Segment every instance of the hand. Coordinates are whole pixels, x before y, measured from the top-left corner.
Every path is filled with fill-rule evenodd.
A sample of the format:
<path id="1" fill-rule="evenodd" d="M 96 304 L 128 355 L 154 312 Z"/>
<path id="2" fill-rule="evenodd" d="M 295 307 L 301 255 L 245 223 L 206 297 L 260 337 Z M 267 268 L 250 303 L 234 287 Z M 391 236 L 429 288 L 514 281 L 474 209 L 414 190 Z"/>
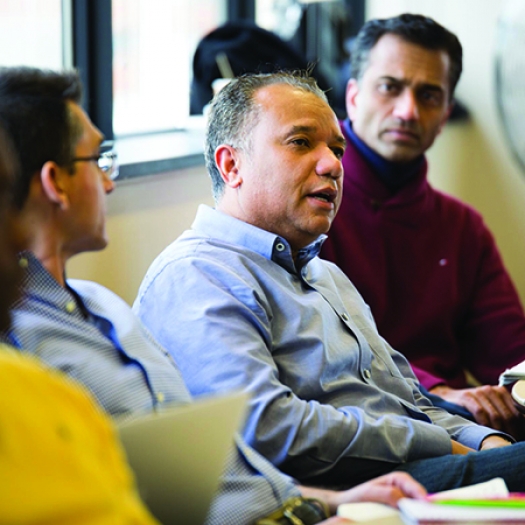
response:
<path id="1" fill-rule="evenodd" d="M 493 448 L 497 448 L 511 445 L 512 443 L 506 439 L 499 436 L 493 435 L 485 438 L 481 443 L 480 450 L 488 450 Z"/>
<path id="2" fill-rule="evenodd" d="M 475 450 L 460 443 L 454 440 L 451 440 L 452 446 L 452 454 L 462 455 L 467 454 L 471 452 L 475 452 Z"/>
<path id="3" fill-rule="evenodd" d="M 518 436 L 522 424 L 522 417 L 519 411 L 516 407 L 510 394 L 505 387 L 487 385 L 478 387 L 463 389 L 453 389 L 444 385 L 438 385 L 430 390 L 431 393 L 439 396 L 450 402 L 463 406 L 471 412 L 478 424 L 490 427 L 507 433 L 516 437 Z"/>
<path id="4" fill-rule="evenodd" d="M 317 498 L 327 503 L 332 514 L 335 513 L 339 505 L 344 503 L 365 502 L 375 502 L 397 507 L 397 503 L 401 498 L 406 497 L 418 499 L 423 499 L 426 495 L 426 491 L 424 487 L 412 478 L 409 474 L 402 472 L 392 472 L 392 473 L 379 477 L 348 490 L 339 492 L 321 489 L 316 489 L 309 487 L 299 487 L 303 496 Z"/>

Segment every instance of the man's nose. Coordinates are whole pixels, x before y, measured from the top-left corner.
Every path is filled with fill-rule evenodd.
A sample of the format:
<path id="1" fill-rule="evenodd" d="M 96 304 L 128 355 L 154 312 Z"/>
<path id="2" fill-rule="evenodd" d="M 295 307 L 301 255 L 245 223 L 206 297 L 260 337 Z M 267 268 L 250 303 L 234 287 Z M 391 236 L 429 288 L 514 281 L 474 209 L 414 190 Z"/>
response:
<path id="1" fill-rule="evenodd" d="M 342 177 L 343 173 L 343 169 L 341 160 L 331 148 L 325 146 L 317 163 L 316 170 L 317 174 L 321 176 L 328 176 L 335 179 Z"/>
<path id="2" fill-rule="evenodd" d="M 115 181 L 110 178 L 104 172 L 104 180 L 103 184 L 104 190 L 106 194 L 110 194 L 115 188 Z"/>
<path id="3" fill-rule="evenodd" d="M 407 121 L 411 121 L 419 119 L 419 108 L 416 94 L 409 89 L 405 89 L 403 92 L 396 100 L 394 108 L 394 116 L 401 119 Z"/>

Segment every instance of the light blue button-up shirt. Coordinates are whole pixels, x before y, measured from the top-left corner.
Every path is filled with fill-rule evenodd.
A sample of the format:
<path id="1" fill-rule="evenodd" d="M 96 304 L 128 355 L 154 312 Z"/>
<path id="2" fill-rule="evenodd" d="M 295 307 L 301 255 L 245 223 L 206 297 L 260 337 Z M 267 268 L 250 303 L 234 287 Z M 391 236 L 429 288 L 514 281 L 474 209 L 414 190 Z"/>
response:
<path id="1" fill-rule="evenodd" d="M 192 227 L 161 253 L 151 266 L 140 288 L 134 308 L 148 328 L 177 361 L 188 387 L 193 395 L 243 388 L 251 394 L 251 405 L 244 432 L 247 441 L 275 464 L 300 479 L 329 471 L 342 458 L 358 458 L 398 463 L 451 453 L 451 438 L 477 449 L 483 438 L 495 432 L 434 407 L 420 394 L 417 381 L 404 357 L 389 346 L 379 335 L 368 307 L 345 275 L 335 266 L 317 257 L 323 238 L 301 250 L 294 263 L 290 247 L 285 239 L 202 205 Z"/>

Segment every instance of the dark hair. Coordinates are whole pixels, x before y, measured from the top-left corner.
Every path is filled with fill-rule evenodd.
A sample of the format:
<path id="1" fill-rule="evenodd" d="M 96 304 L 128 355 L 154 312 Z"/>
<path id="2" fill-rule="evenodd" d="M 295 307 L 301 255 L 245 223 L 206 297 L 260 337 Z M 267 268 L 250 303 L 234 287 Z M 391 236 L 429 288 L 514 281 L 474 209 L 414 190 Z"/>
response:
<path id="1" fill-rule="evenodd" d="M 13 188 L 16 174 L 19 169 L 16 156 L 12 142 L 2 126 L 0 126 L 0 200 L 3 208 L 6 203 L 11 202 L 12 204 Z"/>
<path id="2" fill-rule="evenodd" d="M 10 136 L 20 165 L 14 187 L 14 203 L 20 209 L 27 198 L 31 180 L 35 173 L 48 161 L 53 161 L 62 166 L 68 166 L 74 156 L 74 150 L 82 132 L 80 124 L 68 109 L 67 102 L 80 103 L 82 92 L 80 77 L 76 71 L 62 73 L 25 67 L 0 68 L 0 122 Z"/>
<path id="3" fill-rule="evenodd" d="M 441 50 L 446 52 L 450 59 L 449 77 L 450 93 L 451 99 L 462 71 L 462 46 L 456 36 L 431 18 L 416 14 L 403 14 L 396 17 L 385 19 L 375 19 L 368 22 L 361 28 L 354 42 L 351 57 L 351 77 L 360 80 L 366 69 L 370 52 L 380 38 L 386 34 L 392 34 L 398 36 L 404 40 L 430 50 Z"/>
<path id="4" fill-rule="evenodd" d="M 19 247 L 15 244 L 18 239 L 13 215 L 12 196 L 13 184 L 18 167 L 12 145 L 7 134 L 0 126 L 0 288 L 2 292 L 0 296 L 0 332 L 9 329 L 10 319 L 9 310 L 13 303 L 19 297 L 19 287 L 22 275 L 15 255 Z"/>
<path id="5" fill-rule="evenodd" d="M 246 74 L 238 77 L 229 82 L 213 99 L 209 110 L 205 146 L 205 156 L 207 169 L 212 181 L 212 191 L 216 203 L 224 192 L 224 183 L 215 161 L 215 152 L 218 146 L 225 144 L 249 151 L 251 135 L 249 131 L 256 119 L 259 108 L 254 102 L 254 96 L 257 90 L 273 84 L 286 84 L 298 89 L 314 94 L 328 104 L 325 93 L 318 86 L 315 79 L 311 77 L 308 71 L 302 70 L 298 71 L 281 71 L 273 73 Z"/>

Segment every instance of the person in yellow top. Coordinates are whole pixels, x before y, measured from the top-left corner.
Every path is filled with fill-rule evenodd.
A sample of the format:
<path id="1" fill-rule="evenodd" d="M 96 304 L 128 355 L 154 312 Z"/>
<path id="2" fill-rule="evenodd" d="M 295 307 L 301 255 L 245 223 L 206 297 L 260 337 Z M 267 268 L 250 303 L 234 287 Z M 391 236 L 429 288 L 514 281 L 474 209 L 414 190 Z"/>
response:
<path id="1" fill-rule="evenodd" d="M 36 360 L 0 345 L 0 381 L 2 393 L 0 399 L 0 524 L 105 525 L 152 525 L 157 523 L 139 500 L 130 471 L 113 429 L 106 417 L 83 389 L 56 372 L 46 369 Z"/>
<path id="2" fill-rule="evenodd" d="M 111 423 L 84 389 L 60 373 L 46 368 L 39 361 L 0 344 L 0 525 L 72 525 L 159 525 L 139 499 L 132 475 Z M 20 276 L 16 256 L 18 235 L 10 213 L 10 188 L 13 165 L 4 133 L 0 130 L 0 290 L 0 326 L 5 329 L 9 324 L 9 307 L 17 295 Z"/>

